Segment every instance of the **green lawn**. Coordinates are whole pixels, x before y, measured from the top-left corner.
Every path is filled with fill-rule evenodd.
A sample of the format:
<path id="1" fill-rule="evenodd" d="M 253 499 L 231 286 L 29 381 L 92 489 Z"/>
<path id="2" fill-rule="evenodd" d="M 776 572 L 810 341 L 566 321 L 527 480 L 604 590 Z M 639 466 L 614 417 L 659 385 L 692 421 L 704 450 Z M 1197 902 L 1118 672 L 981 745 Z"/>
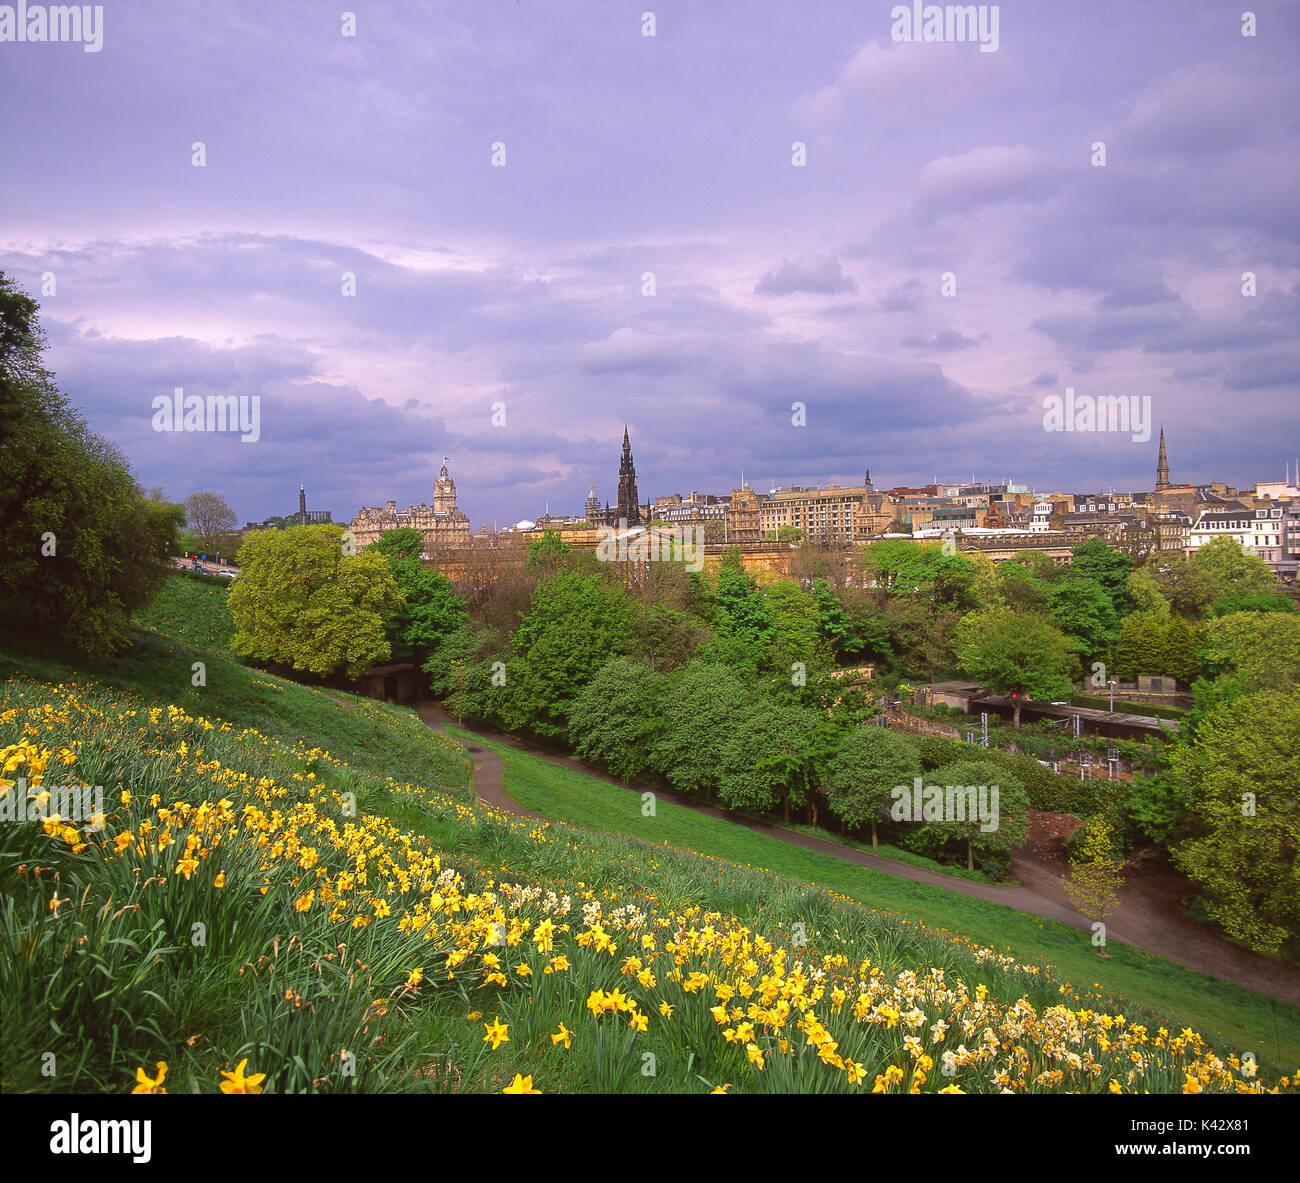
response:
<path id="1" fill-rule="evenodd" d="M 168 578 L 159 593 L 146 609 L 135 614 L 134 623 L 139 627 L 159 633 L 198 649 L 230 656 L 230 642 L 234 632 L 234 624 L 227 607 L 228 586 L 210 584 L 176 573 Z"/>
<path id="2" fill-rule="evenodd" d="M 137 694 L 149 705 L 174 704 L 192 715 L 203 715 L 289 741 L 324 749 L 366 775 L 468 791 L 470 759 L 440 740 L 408 709 L 341 692 L 308 687 L 246 666 L 213 652 L 196 649 L 153 632 L 136 631 L 132 646 L 108 659 L 93 661 L 67 654 L 38 653 L 9 641 L 0 648 L 0 679 L 19 676 L 57 683 L 89 680 Z M 193 686 L 195 662 L 202 663 L 206 686 Z"/>
<path id="3" fill-rule="evenodd" d="M 932 928 L 959 934 L 977 943 L 1012 953 L 1024 963 L 1040 960 L 1053 966 L 1062 978 L 1084 989 L 1098 984 L 1108 992 L 1140 1001 L 1145 1008 L 1167 1013 L 1240 1053 L 1249 1049 L 1279 1072 L 1294 1072 L 1300 1061 L 1300 1008 L 1189 969 L 1127 945 L 1111 944 L 1109 961 L 1095 955 L 1086 932 L 998 905 L 895 877 L 807 850 L 657 798 L 653 817 L 644 815 L 641 794 L 451 727 L 447 730 L 462 742 L 488 746 L 503 759 L 505 790 L 520 804 L 539 814 L 596 830 L 615 832 L 815 883 L 868 906 L 897 912 Z"/>

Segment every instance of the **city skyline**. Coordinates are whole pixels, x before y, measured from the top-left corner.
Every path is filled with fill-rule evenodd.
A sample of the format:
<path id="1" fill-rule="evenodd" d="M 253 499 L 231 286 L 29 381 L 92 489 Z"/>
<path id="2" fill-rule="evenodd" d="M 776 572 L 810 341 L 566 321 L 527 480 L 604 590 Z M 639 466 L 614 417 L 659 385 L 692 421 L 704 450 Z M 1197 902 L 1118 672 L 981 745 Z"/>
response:
<path id="1" fill-rule="evenodd" d="M 593 14 L 542 3 L 367 8 L 352 29 L 311 6 L 141 4 L 105 12 L 101 48 L 6 42 L 4 92 L 27 114 L 0 131 L 10 176 L 0 267 L 40 300 L 51 365 L 74 404 L 125 452 L 139 481 L 179 500 L 195 488 L 223 492 L 242 522 L 293 506 L 300 480 L 337 519 L 378 498 L 427 500 L 442 456 L 451 456 L 474 528 L 557 508 L 576 513 L 590 483 L 614 500 L 608 442 L 631 423 L 643 495 L 731 488 L 743 467 L 753 487 L 857 482 L 867 466 L 885 488 L 968 472 L 1042 488 L 1149 488 L 1155 438 L 1043 431 L 1045 398 L 1147 398 L 1151 422 L 1165 424 L 1175 479 L 1247 484 L 1280 477 L 1300 446 L 1300 235 L 1294 178 L 1300 84 L 1289 64 L 1300 17 L 1294 4 L 1259 3 L 1255 35 L 1244 36 L 1239 12 L 1166 3 L 1002 11 L 996 47 L 893 40 L 889 4 L 829 9 L 811 20 L 773 1 L 733 11 L 663 9 L 647 37 L 640 6 L 606 4 Z M 154 431 L 149 408 L 178 387 L 203 397 L 259 398 L 258 436 Z"/>

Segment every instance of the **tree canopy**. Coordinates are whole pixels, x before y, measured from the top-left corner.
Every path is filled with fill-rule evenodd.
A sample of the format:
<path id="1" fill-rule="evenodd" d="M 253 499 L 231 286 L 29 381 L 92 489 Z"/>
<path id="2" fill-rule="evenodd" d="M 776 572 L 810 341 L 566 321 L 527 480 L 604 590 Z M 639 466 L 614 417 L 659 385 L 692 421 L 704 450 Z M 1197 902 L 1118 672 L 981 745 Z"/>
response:
<path id="1" fill-rule="evenodd" d="M 228 604 L 237 629 L 231 645 L 235 652 L 254 661 L 283 663 L 297 670 L 322 676 L 342 671 L 351 678 L 392 655 L 387 629 L 403 603 L 403 595 L 383 555 L 368 548 L 355 555 L 344 554 L 342 527 L 332 522 L 277 531 L 263 530 L 251 534 L 240 550 L 241 574 L 230 590 Z"/>
<path id="2" fill-rule="evenodd" d="M 108 655 L 127 644 L 131 614 L 149 602 L 166 579 L 184 515 L 180 507 L 147 497 L 137 486 L 117 446 L 92 432 L 42 364 L 44 340 L 37 318 L 38 304 L 0 272 L 0 530 L 5 556 L 0 566 L 0 623 L 16 634 L 33 635 L 69 645 L 91 655 Z"/>

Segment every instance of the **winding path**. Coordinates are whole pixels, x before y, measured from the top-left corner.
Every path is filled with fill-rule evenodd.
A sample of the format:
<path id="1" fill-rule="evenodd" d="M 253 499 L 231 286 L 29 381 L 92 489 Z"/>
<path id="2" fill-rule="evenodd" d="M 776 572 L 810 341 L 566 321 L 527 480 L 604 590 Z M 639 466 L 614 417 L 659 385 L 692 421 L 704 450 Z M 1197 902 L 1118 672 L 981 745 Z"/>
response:
<path id="1" fill-rule="evenodd" d="M 1025 847 L 1013 852 L 1012 871 L 1020 883 L 1013 885 L 984 884 L 942 874 L 797 831 L 733 813 L 666 788 L 625 783 L 573 757 L 559 755 L 491 727 L 465 721 L 461 724 L 435 703 L 423 702 L 414 706 L 423 722 L 438 731 L 449 723 L 494 742 L 634 792 L 649 791 L 676 804 L 811 851 L 897 877 L 1001 905 L 1091 932 L 1091 922 L 1071 907 L 1061 882 L 1061 865 Z M 1300 968 L 1253 955 L 1185 917 L 1177 908 L 1177 900 L 1139 880 L 1131 880 L 1120 889 L 1118 906 L 1107 922 L 1107 938 L 1130 945 L 1187 967 L 1292 1004 L 1300 1004 Z M 481 801 L 515 815 L 541 821 L 551 820 L 521 807 L 503 788 L 503 760 L 492 750 L 472 744 L 466 746 L 474 760 L 474 788 Z"/>

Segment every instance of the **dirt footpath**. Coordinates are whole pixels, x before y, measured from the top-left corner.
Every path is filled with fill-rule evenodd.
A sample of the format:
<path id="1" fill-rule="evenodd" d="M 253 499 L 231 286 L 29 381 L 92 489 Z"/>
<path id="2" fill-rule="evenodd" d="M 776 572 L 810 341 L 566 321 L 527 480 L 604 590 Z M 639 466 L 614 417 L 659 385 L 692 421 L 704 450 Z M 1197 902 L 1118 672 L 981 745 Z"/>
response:
<path id="1" fill-rule="evenodd" d="M 1013 852 L 1012 871 L 1019 884 L 1005 885 L 978 883 L 913 866 L 824 839 L 733 813 L 667 789 L 645 785 L 628 785 L 572 757 L 559 755 L 505 733 L 466 721 L 461 729 L 634 792 L 652 791 L 660 798 L 809 850 L 890 875 L 995 903 L 1090 932 L 1092 922 L 1073 909 L 1060 880 L 1065 866 L 1027 845 Z M 1300 968 L 1269 960 L 1239 948 L 1183 915 L 1169 880 L 1130 880 L 1119 892 L 1120 905 L 1107 921 L 1107 939 L 1128 944 L 1182 965 L 1290 1003 L 1300 1004 Z M 480 800 L 515 815 L 536 820 L 548 820 L 519 806 L 503 789 L 501 760 L 492 750 L 467 745 L 474 760 L 474 786 Z M 455 719 L 434 703 L 419 703 L 414 709 L 429 726 L 438 730 Z"/>

